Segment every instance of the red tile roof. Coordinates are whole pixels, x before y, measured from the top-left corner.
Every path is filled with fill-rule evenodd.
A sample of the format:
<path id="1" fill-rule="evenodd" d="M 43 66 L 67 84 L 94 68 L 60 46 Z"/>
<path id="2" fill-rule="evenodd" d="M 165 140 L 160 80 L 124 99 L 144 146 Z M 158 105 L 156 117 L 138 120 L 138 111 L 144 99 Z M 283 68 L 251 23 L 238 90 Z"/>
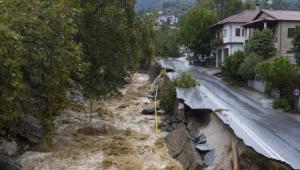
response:
<path id="1" fill-rule="evenodd" d="M 300 11 L 292 11 L 276 10 L 267 10 L 263 9 L 261 12 L 261 13 L 263 12 L 274 18 L 276 20 L 295 21 L 300 21 Z M 259 16 L 259 14 L 255 17 L 255 18 Z"/>
<path id="2" fill-rule="evenodd" d="M 227 23 L 247 23 L 251 21 L 256 17 L 259 12 L 258 10 L 248 10 L 244 11 L 236 15 L 231 16 L 220 21 L 216 24 L 210 27 L 220 26 L 223 25 Z"/>

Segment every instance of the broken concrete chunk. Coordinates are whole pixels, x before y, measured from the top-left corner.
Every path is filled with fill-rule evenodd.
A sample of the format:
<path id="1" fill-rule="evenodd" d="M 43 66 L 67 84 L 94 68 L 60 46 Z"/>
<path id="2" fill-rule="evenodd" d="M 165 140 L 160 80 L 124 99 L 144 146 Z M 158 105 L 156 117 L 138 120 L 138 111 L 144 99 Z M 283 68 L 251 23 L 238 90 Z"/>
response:
<path id="1" fill-rule="evenodd" d="M 8 156 L 2 155 L 0 153 L 0 170 L 19 170 L 21 169 L 21 165 L 14 159 Z"/>
<path id="2" fill-rule="evenodd" d="M 16 154 L 18 148 L 17 147 L 17 143 L 14 141 L 10 141 L 2 139 L 1 141 L 0 139 L 0 154 L 11 156 Z"/>
<path id="3" fill-rule="evenodd" d="M 198 133 L 194 133 L 193 135 L 192 133 L 193 140 L 195 143 L 200 144 L 206 143 L 206 136 L 204 134 Z"/>
<path id="4" fill-rule="evenodd" d="M 30 115 L 27 115 L 20 118 L 17 123 L 17 133 L 21 136 L 25 138 L 30 142 L 34 144 L 38 144 L 42 142 L 44 135 L 44 129 L 42 124 L 39 120 L 34 117 Z"/>
<path id="5" fill-rule="evenodd" d="M 216 155 L 215 150 L 212 150 L 208 152 L 204 155 L 204 165 L 207 167 L 212 165 L 216 157 Z"/>
<path id="6" fill-rule="evenodd" d="M 205 144 L 200 144 L 196 145 L 196 149 L 201 152 L 206 152 L 211 151 L 211 149 L 208 145 L 207 143 L 203 143 Z"/>
<path id="7" fill-rule="evenodd" d="M 172 157 L 177 160 L 181 163 L 184 169 L 191 170 L 195 170 L 202 169 L 202 161 L 200 156 L 195 149 L 193 145 L 189 139 L 189 135 L 184 125 L 182 125 L 175 130 L 169 133 L 166 137 L 166 142 L 169 149 L 169 152 Z"/>

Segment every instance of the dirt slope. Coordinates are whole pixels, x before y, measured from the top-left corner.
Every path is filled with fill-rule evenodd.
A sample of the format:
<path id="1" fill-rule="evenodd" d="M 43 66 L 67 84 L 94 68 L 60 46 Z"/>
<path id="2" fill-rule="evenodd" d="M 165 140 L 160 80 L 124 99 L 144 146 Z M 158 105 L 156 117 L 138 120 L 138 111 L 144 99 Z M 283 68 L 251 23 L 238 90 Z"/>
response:
<path id="1" fill-rule="evenodd" d="M 58 169 L 71 170 L 113 169 L 130 170 L 153 170 L 157 169 L 174 170 L 183 169 L 180 165 L 169 156 L 167 148 L 162 138 L 156 135 L 153 127 L 154 117 L 139 114 L 143 108 L 152 106 L 152 102 L 145 96 L 150 87 L 149 77 L 144 74 L 135 74 L 132 79 L 131 83 L 120 90 L 121 94 L 116 96 L 97 101 L 94 108 L 95 112 L 90 113 L 89 102 L 85 101 L 69 110 L 64 111 L 57 119 L 58 130 L 54 137 L 54 147 L 50 149 L 42 146 L 37 149 L 39 151 L 33 151 L 27 152 L 19 157 L 19 161 L 23 166 L 24 170 L 36 169 L 37 170 L 54 170 Z"/>

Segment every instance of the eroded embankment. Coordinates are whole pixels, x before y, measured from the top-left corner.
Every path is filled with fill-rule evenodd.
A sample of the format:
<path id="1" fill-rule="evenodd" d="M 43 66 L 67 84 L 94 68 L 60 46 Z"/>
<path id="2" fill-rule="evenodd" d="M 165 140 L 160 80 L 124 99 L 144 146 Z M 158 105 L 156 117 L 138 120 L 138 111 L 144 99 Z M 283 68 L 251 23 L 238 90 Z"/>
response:
<path id="1" fill-rule="evenodd" d="M 238 162 L 241 170 L 287 170 L 291 168 L 283 164 L 267 158 L 257 153 L 251 148 L 247 146 L 238 138 L 234 135 L 233 131 L 220 120 L 213 111 L 205 110 L 192 110 L 188 107 L 183 105 L 182 101 L 178 101 L 176 106 L 179 109 L 175 109 L 174 113 L 166 116 L 166 123 L 163 124 L 168 127 L 165 130 L 170 131 L 168 136 L 171 140 L 166 139 L 171 155 L 181 163 L 185 169 L 195 170 L 198 169 L 216 170 L 223 169 L 223 170 L 232 169 L 233 154 L 233 145 L 237 148 L 236 152 L 238 156 Z M 201 167 L 196 167 L 193 165 L 199 161 L 199 155 L 200 157 Z M 186 145 L 192 144 L 194 151 Z M 191 155 L 195 155 L 193 159 L 189 159 Z M 184 155 L 185 161 L 181 159 Z M 187 141 L 182 142 L 183 138 Z M 185 142 L 185 146 L 181 144 Z M 189 164 L 190 160 L 193 163 Z M 171 154 L 173 152 L 178 154 Z M 174 152 L 180 150 L 180 152 Z"/>
<path id="2" fill-rule="evenodd" d="M 91 114 L 89 101 L 84 101 L 61 113 L 57 120 L 58 131 L 54 136 L 54 145 L 52 149 L 45 145 L 40 146 L 33 151 L 27 152 L 19 157 L 18 161 L 22 164 L 24 170 L 34 169 L 39 170 L 54 170 L 56 169 L 73 170 L 115 169 L 128 170 L 153 170 L 157 169 L 174 170 L 179 170 L 183 167 L 170 157 L 164 141 L 161 137 L 156 135 L 153 126 L 154 119 L 153 116 L 142 115 L 140 112 L 145 108 L 152 107 L 153 105 L 152 101 L 147 98 L 146 95 L 150 89 L 150 84 L 148 75 L 144 74 L 135 74 L 130 83 L 120 90 L 118 95 L 96 101 L 93 110 Z"/>

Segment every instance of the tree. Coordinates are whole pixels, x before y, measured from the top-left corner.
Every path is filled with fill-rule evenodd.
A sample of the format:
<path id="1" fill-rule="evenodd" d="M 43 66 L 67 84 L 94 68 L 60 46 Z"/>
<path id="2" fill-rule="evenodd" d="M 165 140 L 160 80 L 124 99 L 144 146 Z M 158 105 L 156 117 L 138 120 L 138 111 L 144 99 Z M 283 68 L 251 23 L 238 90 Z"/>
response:
<path id="1" fill-rule="evenodd" d="M 300 63 L 300 26 L 297 26 L 295 30 L 295 33 L 293 41 L 294 49 L 296 53 L 296 59 L 298 66 Z"/>
<path id="2" fill-rule="evenodd" d="M 244 79 L 254 79 L 255 77 L 255 69 L 257 64 L 263 60 L 263 58 L 254 53 L 250 53 L 252 54 L 247 54 L 240 66 L 238 72 Z"/>
<path id="3" fill-rule="evenodd" d="M 241 76 L 238 71 L 240 71 L 239 70 L 241 63 L 243 63 L 245 56 L 244 52 L 240 51 L 239 51 L 226 58 L 224 62 L 224 74 L 227 78 L 235 80 L 241 80 Z"/>
<path id="4" fill-rule="evenodd" d="M 154 57 L 156 50 L 155 42 L 156 38 L 156 32 L 155 28 L 157 27 L 156 20 L 154 14 L 152 13 L 153 14 L 148 14 L 144 16 L 141 16 L 137 17 L 135 25 L 136 25 L 136 33 L 138 36 L 138 42 L 140 54 L 140 67 L 143 69 L 148 69 L 150 65 L 150 63 Z"/>
<path id="5" fill-rule="evenodd" d="M 286 57 L 275 57 L 271 62 L 267 61 L 259 63 L 256 67 L 256 71 L 261 78 L 266 82 L 270 83 L 272 89 L 276 89 L 280 90 L 280 96 L 293 102 L 292 98 L 294 88 L 299 88 L 300 84 L 300 70 L 298 66 L 292 64 L 288 58 Z"/>
<path id="6" fill-rule="evenodd" d="M 275 42 L 275 38 L 272 31 L 269 29 L 264 29 L 266 30 L 259 31 L 255 31 L 253 37 L 247 42 L 245 46 L 245 50 L 246 54 L 249 54 L 254 53 L 261 57 L 265 58 L 264 59 L 272 57 L 276 54 Z"/>
<path id="7" fill-rule="evenodd" d="M 17 120 L 23 115 L 29 114 L 41 120 L 45 127 L 46 133 L 54 130 L 54 117 L 63 109 L 67 107 L 70 102 L 65 94 L 78 83 L 82 83 L 87 97 L 95 98 L 115 90 L 124 82 L 124 78 L 131 75 L 138 67 L 140 59 L 150 59 L 154 54 L 154 18 L 150 16 L 137 17 L 134 10 L 135 0 L 129 0 L 85 0 L 77 1 L 53 0 L 49 1 L 43 0 L 9 0 L 0 2 L 0 111 L 0 135 L 7 133 L 13 134 Z"/>
<path id="8" fill-rule="evenodd" d="M 3 84 L 7 90 L 15 90 L 10 94 L 12 98 L 8 98 L 10 103 L 14 102 L 13 112 L 21 112 L 17 115 L 26 114 L 31 114 L 39 118 L 46 126 L 46 131 L 51 130 L 53 126 L 52 118 L 62 109 L 66 107 L 68 103 L 66 96 L 66 91 L 74 85 L 74 80 L 82 78 L 83 64 L 81 60 L 81 56 L 82 52 L 80 43 L 73 40 L 78 30 L 74 18 L 77 10 L 71 7 L 67 2 L 63 1 L 23 0 L 12 0 L 10 1 L 3 1 L 0 5 L 0 22 L 4 34 L 1 39 L 9 41 L 3 48 L 6 48 L 2 56 L 5 62 L 1 69 L 1 74 L 12 74 L 12 78 L 8 80 L 7 84 Z M 10 111 L 8 105 L 3 107 L 0 114 L 8 114 Z M 12 116 L 15 122 L 16 117 Z M 7 69 L 10 64 L 10 70 Z M 13 52 L 12 48 L 16 49 Z M 10 124 L 10 121 L 5 122 Z"/>
<path id="9" fill-rule="evenodd" d="M 180 25 L 179 36 L 179 38 L 183 44 L 189 48 L 196 54 L 201 54 L 202 56 L 209 55 L 211 51 L 212 47 L 212 46 L 211 42 L 213 38 L 213 34 L 210 32 L 209 27 L 217 21 L 217 17 L 215 13 L 205 9 L 195 8 L 191 10 L 184 16 L 184 17 Z"/>
<path id="10" fill-rule="evenodd" d="M 163 25 L 161 29 L 157 31 L 156 38 L 155 43 L 156 41 L 156 56 L 163 57 L 179 57 L 180 55 L 179 51 L 178 32 L 177 30 L 169 28 Z"/>
<path id="11" fill-rule="evenodd" d="M 239 0 L 198 0 L 198 3 L 201 8 L 203 8 L 215 11 L 218 15 L 221 18 L 225 18 L 239 13 L 245 10 L 249 9 L 253 9 L 255 8 L 255 4 L 253 3 L 246 2 Z"/>
<path id="12" fill-rule="evenodd" d="M 261 4 L 262 8 L 266 9 L 281 10 L 287 10 L 293 7 L 289 4 L 288 0 L 272 0 L 272 4 L 268 4 L 268 0 L 262 0 Z"/>
<path id="13" fill-rule="evenodd" d="M 89 0 L 81 0 L 80 7 L 79 7 L 82 12 L 79 19 L 77 20 L 80 30 L 78 41 L 82 43 L 84 55 L 84 61 L 90 64 L 82 82 L 84 89 L 84 95 L 91 100 L 91 112 L 93 107 L 93 101 L 99 97 L 118 90 L 118 88 L 124 84 L 124 79 L 131 76 L 134 71 L 139 68 L 141 61 L 145 68 L 154 55 L 154 37 L 155 20 L 152 14 L 144 16 L 137 16 L 135 12 L 135 0 L 126 0 L 122 1 L 116 0 L 103 0 L 99 1 Z"/>
<path id="14" fill-rule="evenodd" d="M 240 13 L 246 10 L 251 10 L 255 9 L 255 5 L 252 3 L 242 2 L 244 1 L 238 0 L 230 0 L 226 2 L 224 6 L 223 14 L 223 18 L 238 14 L 239 13 Z"/>
<path id="15" fill-rule="evenodd" d="M 20 67 L 22 65 L 23 61 L 19 59 L 24 50 L 21 44 L 20 36 L 13 31 L 8 28 L 3 22 L 0 22 L 0 83 L 0 116 L 1 114 L 0 121 L 0 127 L 1 133 L 6 131 L 10 132 L 14 131 L 15 124 L 18 118 L 21 114 L 21 108 L 19 107 L 19 103 L 22 97 L 24 97 L 24 84 L 22 74 Z"/>
<path id="16" fill-rule="evenodd" d="M 96 98 L 97 96 L 106 94 L 117 89 L 122 83 L 125 77 L 127 76 L 138 67 L 138 63 L 140 55 L 140 29 L 137 29 L 138 22 L 134 9 L 134 0 L 128 0 L 124 1 L 112 0 L 97 1 L 91 0 L 82 0 L 82 19 L 79 21 L 80 25 L 81 40 L 84 50 L 84 60 L 90 64 L 89 68 L 86 74 L 83 83 L 85 90 L 85 96 L 92 98 Z"/>

